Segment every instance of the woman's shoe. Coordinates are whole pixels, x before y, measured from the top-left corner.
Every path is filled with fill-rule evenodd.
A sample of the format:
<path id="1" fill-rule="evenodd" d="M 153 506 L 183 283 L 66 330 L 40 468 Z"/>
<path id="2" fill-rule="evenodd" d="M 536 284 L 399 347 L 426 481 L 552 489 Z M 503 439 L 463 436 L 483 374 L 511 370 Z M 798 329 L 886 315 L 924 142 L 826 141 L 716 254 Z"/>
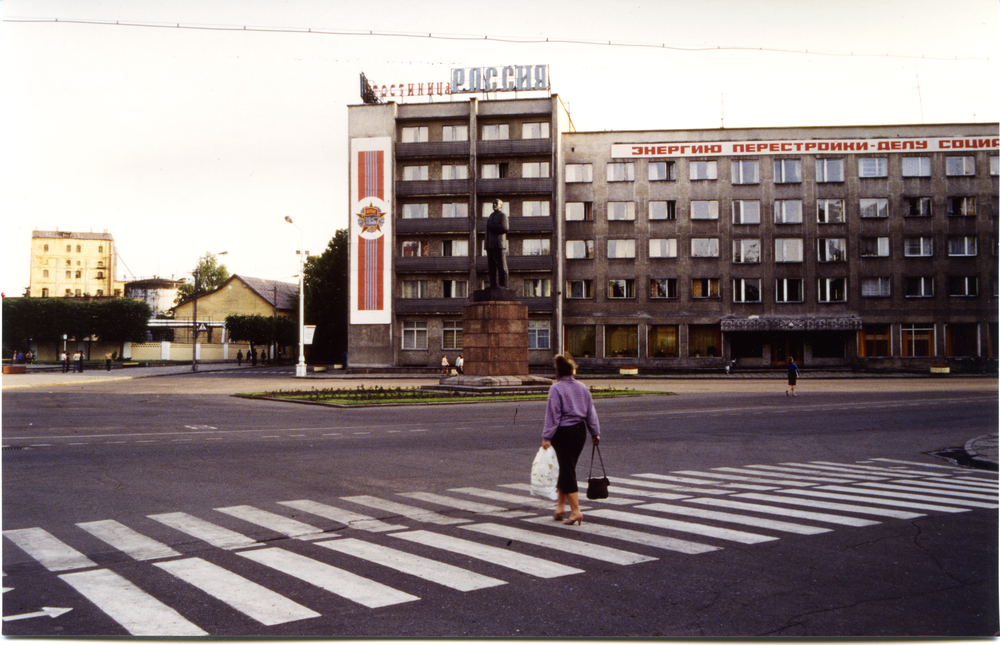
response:
<path id="1" fill-rule="evenodd" d="M 556 511 L 553 516 L 554 521 L 563 521 L 565 517 L 565 512 L 563 511 Z"/>
<path id="2" fill-rule="evenodd" d="M 581 526 L 583 517 L 582 515 L 575 518 L 571 517 L 564 520 L 563 523 L 566 525 L 572 525 L 576 524 Z"/>

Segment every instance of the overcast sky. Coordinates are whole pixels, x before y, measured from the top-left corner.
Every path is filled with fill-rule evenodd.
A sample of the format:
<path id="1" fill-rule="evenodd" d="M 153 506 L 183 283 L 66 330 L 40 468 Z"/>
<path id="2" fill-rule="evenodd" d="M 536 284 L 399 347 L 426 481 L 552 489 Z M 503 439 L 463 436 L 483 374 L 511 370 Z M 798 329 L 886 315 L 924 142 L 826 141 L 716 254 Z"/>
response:
<path id="1" fill-rule="evenodd" d="M 3 88 L 0 193 L 4 248 L 0 290 L 19 296 L 28 285 L 31 230 L 109 231 L 120 255 L 118 278 L 185 277 L 205 252 L 229 252 L 221 260 L 232 273 L 294 282 L 301 234 L 283 219 L 289 214 L 304 232 L 306 249 L 317 255 L 348 221 L 346 106 L 359 103 L 359 72 L 378 84 L 448 81 L 451 68 L 523 64 L 549 64 L 552 88 L 568 105 L 575 125 L 580 131 L 981 122 L 999 120 L 997 0 L 806 0 L 567 1 L 523 0 L 460 1 L 366 0 L 3 0 L 0 33 Z"/>

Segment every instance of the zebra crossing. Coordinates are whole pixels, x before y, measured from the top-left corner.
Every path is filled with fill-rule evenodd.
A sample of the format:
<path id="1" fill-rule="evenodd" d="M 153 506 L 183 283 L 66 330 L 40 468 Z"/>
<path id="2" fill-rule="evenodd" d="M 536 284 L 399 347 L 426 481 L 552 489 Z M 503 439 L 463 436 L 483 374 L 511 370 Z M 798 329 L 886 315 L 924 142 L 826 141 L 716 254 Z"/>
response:
<path id="1" fill-rule="evenodd" d="M 323 607 L 310 606 L 309 595 L 291 597 L 278 591 L 302 584 L 342 602 L 372 610 L 421 601 L 414 579 L 458 594 L 514 585 L 528 577 L 542 580 L 586 574 L 588 562 L 624 567 L 643 566 L 661 559 L 713 553 L 734 545 L 753 545 L 777 541 L 787 536 L 818 536 L 838 530 L 860 530 L 885 522 L 998 508 L 997 474 L 955 467 L 878 458 L 856 463 L 814 462 L 752 465 L 611 477 L 611 498 L 602 501 L 581 500 L 585 522 L 575 527 L 551 521 L 551 502 L 529 496 L 527 483 L 499 484 L 493 488 L 458 487 L 437 493 L 416 491 L 387 495 L 356 495 L 320 500 L 301 499 L 219 507 L 202 513 L 174 512 L 153 514 L 124 523 L 114 519 L 81 522 L 58 530 L 32 526 L 2 531 L 14 549 L 5 549 L 5 591 L 16 591 L 18 576 L 48 571 L 76 594 L 117 624 L 124 636 L 211 636 L 178 598 L 207 597 L 263 627 L 320 619 Z M 137 562 L 169 575 L 176 589 L 158 598 Z"/>

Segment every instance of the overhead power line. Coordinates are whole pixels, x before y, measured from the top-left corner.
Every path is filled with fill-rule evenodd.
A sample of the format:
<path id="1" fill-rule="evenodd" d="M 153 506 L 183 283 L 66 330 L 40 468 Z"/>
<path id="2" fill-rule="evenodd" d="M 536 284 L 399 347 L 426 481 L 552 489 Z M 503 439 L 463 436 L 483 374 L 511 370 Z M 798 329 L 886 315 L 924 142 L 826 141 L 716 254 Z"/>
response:
<path id="1" fill-rule="evenodd" d="M 70 24 L 210 31 L 311 34 L 354 37 L 367 36 L 397 38 L 430 39 L 446 41 L 472 41 L 517 44 L 551 44 L 656 49 L 686 52 L 737 51 L 746 52 L 759 52 L 815 56 L 919 59 L 943 61 L 966 61 L 973 60 L 993 62 L 990 57 L 961 56 L 950 57 L 892 53 L 846 52 L 740 46 L 683 46 L 664 43 L 647 43 L 603 41 L 579 39 L 475 35 L 399 32 L 369 30 L 223 25 L 206 25 L 173 23 L 45 18 L 13 17 L 6 16 L 2 21 L 12 23 L 39 23 Z"/>

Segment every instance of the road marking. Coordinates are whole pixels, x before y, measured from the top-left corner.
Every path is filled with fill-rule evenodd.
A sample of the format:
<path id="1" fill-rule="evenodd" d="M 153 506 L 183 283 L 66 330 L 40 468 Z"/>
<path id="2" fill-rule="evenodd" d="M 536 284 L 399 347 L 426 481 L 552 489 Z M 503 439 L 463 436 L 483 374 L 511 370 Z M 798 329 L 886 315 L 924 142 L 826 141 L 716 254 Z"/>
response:
<path id="1" fill-rule="evenodd" d="M 780 493 L 849 501 L 872 503 L 888 506 L 956 513 L 969 511 L 969 509 L 921 503 L 920 502 L 886 499 L 855 494 L 851 495 L 824 491 L 815 489 L 782 489 Z M 855 493 L 864 492 L 857 489 L 848 489 Z"/>
<path id="2" fill-rule="evenodd" d="M 641 524 L 654 527 L 701 535 L 746 544 L 753 544 L 778 540 L 777 537 L 767 536 L 729 529 L 715 527 L 654 516 L 608 509 L 598 509 L 593 511 L 589 515 L 601 518 Z"/>
<path id="3" fill-rule="evenodd" d="M 963 482 L 954 482 L 950 483 L 940 479 L 931 481 L 927 481 L 904 479 L 893 480 L 893 483 L 905 483 L 912 486 L 933 489 L 961 491 L 976 493 L 982 493 L 986 495 L 990 498 L 996 497 L 1000 492 L 995 485 L 991 485 L 984 487 Z"/>
<path id="4" fill-rule="evenodd" d="M 72 548 L 41 528 L 30 528 L 2 531 L 4 535 L 49 571 L 60 571 L 95 567 L 98 565 L 78 551 Z"/>
<path id="5" fill-rule="evenodd" d="M 553 509 L 553 502 L 524 495 L 515 495 L 508 493 L 486 489 L 471 487 L 461 488 L 449 489 L 450 492 L 455 492 L 494 500 L 508 503 L 514 505 L 531 507 L 549 510 Z"/>
<path id="6" fill-rule="evenodd" d="M 465 569 L 387 547 L 351 538 L 317 543 L 317 545 L 371 562 L 454 589 L 465 592 L 507 584 L 505 581 L 479 574 Z"/>
<path id="7" fill-rule="evenodd" d="M 2 620 L 4 622 L 28 619 L 42 617 L 56 618 L 72 610 L 72 608 L 48 607 L 43 607 L 41 611 L 40 611 L 8 616 L 4 616 Z"/>
<path id="8" fill-rule="evenodd" d="M 745 475 L 694 471 L 676 471 L 685 474 L 697 474 L 701 476 L 725 480 L 729 480 L 743 482 L 751 482 L 770 485 L 772 488 L 791 485 L 795 486 L 804 484 L 801 480 L 792 481 L 780 479 L 770 479 L 765 476 L 754 477 Z M 637 475 L 637 476 L 646 477 L 656 477 L 652 474 Z"/>
<path id="9" fill-rule="evenodd" d="M 628 565 L 658 560 L 657 558 L 569 538 L 492 523 L 477 524 L 462 526 L 463 529 L 543 547 L 557 550 L 567 553 L 620 565 Z"/>
<path id="10" fill-rule="evenodd" d="M 375 608 L 419 600 L 417 596 L 409 594 L 327 564 L 286 550 L 275 548 L 269 548 L 261 550 L 243 551 L 237 553 L 241 556 L 309 583 L 336 595 L 369 608 Z"/>
<path id="11" fill-rule="evenodd" d="M 775 474 L 768 472 L 763 472 L 749 468 L 720 467 L 713 469 L 719 471 L 746 474 L 764 478 L 780 476 L 780 474 Z M 805 482 L 838 483 L 852 483 L 853 480 L 844 478 L 822 477 L 799 476 L 795 477 L 798 483 Z"/>
<path id="12" fill-rule="evenodd" d="M 104 520 L 76 524 L 77 526 L 113 547 L 140 561 L 177 556 L 182 555 L 173 549 L 134 530 L 114 520 Z"/>
<path id="13" fill-rule="evenodd" d="M 240 612 L 265 625 L 275 625 L 300 620 L 319 617 L 320 614 L 256 583 L 216 565 L 199 558 L 187 559 L 156 563 L 155 565 L 225 603 Z"/>
<path id="14" fill-rule="evenodd" d="M 862 473 L 858 470 L 845 467 L 824 466 L 802 463 L 790 462 L 786 465 L 809 469 L 813 472 L 819 471 L 821 473 L 849 476 L 854 479 L 872 481 L 880 481 L 898 476 L 896 475 L 877 475 L 873 473 Z"/>
<path id="15" fill-rule="evenodd" d="M 58 576 L 83 595 L 133 636 L 161 636 L 166 637 L 205 636 L 209 634 L 184 618 L 177 612 L 117 574 L 104 568 L 92 571 L 63 574 Z"/>
<path id="16" fill-rule="evenodd" d="M 407 526 L 386 523 L 369 516 L 307 500 L 293 500 L 295 501 L 278 502 L 279 504 L 332 520 L 351 528 L 372 532 L 381 532 L 407 529 Z"/>
<path id="17" fill-rule="evenodd" d="M 870 466 L 859 464 L 843 464 L 834 462 L 816 461 L 815 464 L 839 467 L 843 467 L 894 476 L 902 474 L 921 477 L 948 477 L 947 473 L 920 471 L 896 467 L 888 467 Z"/>
<path id="18" fill-rule="evenodd" d="M 658 490 L 669 490 L 677 492 L 689 492 L 701 495 L 710 494 L 731 494 L 733 491 L 717 488 L 702 488 L 661 483 L 637 479 L 618 477 L 609 477 L 611 485 L 616 486 L 622 484 L 650 488 Z M 714 482 L 703 480 L 696 481 L 705 481 L 706 484 L 719 485 L 718 482 Z M 672 480 L 679 480 L 685 478 L 672 478 Z"/>
<path id="19" fill-rule="evenodd" d="M 244 535 L 182 512 L 150 515 L 148 517 L 189 535 L 206 542 L 216 547 L 228 550 L 256 545 L 257 541 Z"/>
<path id="20" fill-rule="evenodd" d="M 693 508 L 660 503 L 642 505 L 636 508 L 650 511 L 688 516 L 701 519 L 746 525 L 760 528 L 804 535 L 812 535 L 829 532 L 832 530 L 824 527 L 814 527 L 781 521 L 697 508 Z"/>
<path id="21" fill-rule="evenodd" d="M 914 465 L 929 468 L 936 468 L 952 470 L 963 470 L 956 466 L 937 464 L 930 464 L 918 462 L 884 458 L 874 458 L 868 461 L 898 463 L 908 465 Z"/>
<path id="22" fill-rule="evenodd" d="M 419 530 L 391 534 L 392 536 L 419 544 L 449 551 L 541 578 L 552 578 L 580 573 L 584 571 L 571 567 L 507 549 L 495 547 L 468 540 L 426 531 Z"/>
<path id="23" fill-rule="evenodd" d="M 622 498 L 618 496 L 622 489 L 614 488 L 612 490 L 613 496 L 599 500 L 591 500 L 604 504 L 616 506 L 629 506 L 640 502 L 641 500 Z M 515 484 L 507 484 L 501 485 L 501 487 L 530 492 L 531 487 L 531 483 L 517 483 Z M 587 485 L 587 481 L 578 482 L 578 488 L 582 491 L 586 491 Z M 672 498 L 682 498 L 686 496 L 678 495 Z"/>
<path id="24" fill-rule="evenodd" d="M 401 496 L 477 514 L 483 514 L 511 518 L 518 518 L 535 514 L 530 512 L 509 510 L 505 508 L 431 493 L 421 492 L 401 493 Z"/>
<path id="25" fill-rule="evenodd" d="M 784 474 L 801 475 L 824 475 L 823 471 L 815 469 L 790 467 L 786 466 L 758 465 L 749 465 L 744 468 L 751 469 L 769 471 L 765 473 L 760 474 L 767 476 L 772 471 Z M 887 479 L 886 477 L 861 476 L 841 473 L 825 473 L 831 475 L 848 480 L 868 480 L 879 481 Z M 813 478 L 801 478 L 805 481 L 811 481 Z"/>
<path id="26" fill-rule="evenodd" d="M 688 499 L 692 494 L 681 494 L 653 491 L 649 491 L 623 487 L 616 485 L 609 489 L 609 494 L 616 496 L 620 494 L 641 497 L 645 497 L 657 499 L 673 500 Z M 507 484 L 501 486 L 521 489 L 530 488 L 530 484 Z M 613 503 L 611 497 L 601 500 L 593 500 L 602 503 Z M 628 504 L 639 503 L 646 500 L 633 500 L 627 500 Z M 546 508 L 552 508 L 551 502 L 546 505 Z M 583 485 L 579 487 L 583 490 Z"/>
<path id="27" fill-rule="evenodd" d="M 917 482 L 910 484 L 906 480 L 902 480 L 903 483 L 867 483 L 859 486 L 859 488 L 863 487 L 878 488 L 888 490 L 894 490 L 915 493 L 929 493 L 946 497 L 952 497 L 965 498 L 977 500 L 989 500 L 996 504 L 997 494 L 978 492 L 974 492 L 967 490 L 950 490 L 946 488 L 940 487 L 930 482 L 920 482 L 924 485 L 913 485 Z"/>
<path id="28" fill-rule="evenodd" d="M 703 553 L 720 550 L 721 547 L 708 545 L 687 541 L 665 536 L 588 522 L 577 527 L 568 527 L 547 517 L 536 517 L 524 520 L 530 522 L 548 525 L 563 529 L 577 531 L 602 537 L 620 540 L 666 550 L 689 554 Z"/>
<path id="29" fill-rule="evenodd" d="M 930 502 L 935 503 L 951 504 L 957 506 L 997 509 L 998 505 L 994 503 L 979 502 L 960 499 L 954 499 L 938 496 L 878 490 L 873 488 L 874 484 L 868 484 L 863 489 L 860 485 L 854 488 L 832 485 L 818 487 L 819 489 L 853 493 L 861 492 L 868 495 Z"/>
<path id="30" fill-rule="evenodd" d="M 231 507 L 216 508 L 215 510 L 250 523 L 266 528 L 291 538 L 316 539 L 309 536 L 326 537 L 336 537 L 336 534 L 324 533 L 321 529 L 297 520 L 266 511 L 249 505 L 240 505 Z"/>
<path id="31" fill-rule="evenodd" d="M 449 525 L 470 522 L 471 520 L 460 518 L 453 518 L 428 510 L 395 502 L 372 496 L 362 495 L 360 496 L 343 497 L 339 499 L 357 504 L 374 508 L 418 521 L 442 525 Z"/>
<path id="32" fill-rule="evenodd" d="M 760 513 L 799 518 L 850 526 L 870 526 L 879 524 L 878 521 L 814 512 L 741 502 L 726 498 L 696 498 L 687 500 L 688 502 Z"/>

